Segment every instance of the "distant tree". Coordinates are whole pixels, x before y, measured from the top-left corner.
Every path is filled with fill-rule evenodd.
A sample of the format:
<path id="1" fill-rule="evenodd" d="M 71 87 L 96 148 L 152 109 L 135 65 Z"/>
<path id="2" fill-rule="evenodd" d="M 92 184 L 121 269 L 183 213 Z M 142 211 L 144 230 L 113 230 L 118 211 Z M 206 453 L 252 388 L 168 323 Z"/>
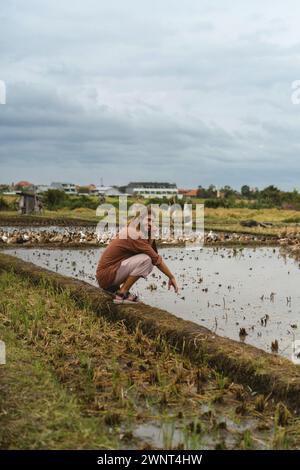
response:
<path id="1" fill-rule="evenodd" d="M 211 184 L 212 185 L 209 185 L 207 192 L 208 190 L 208 197 L 216 197 L 217 195 L 217 189 L 215 185 Z"/>
<path id="2" fill-rule="evenodd" d="M 220 189 L 220 191 L 223 195 L 224 198 L 229 198 L 227 197 L 235 196 L 237 194 L 235 190 L 228 185 L 225 185 L 224 187 Z"/>
<path id="3" fill-rule="evenodd" d="M 0 186 L 0 193 L 2 193 L 6 191 L 9 191 L 10 187 L 8 186 L 10 185 L 2 184 Z"/>
<path id="4" fill-rule="evenodd" d="M 49 209 L 51 210 L 59 208 L 59 207 L 63 206 L 63 204 L 67 202 L 68 198 L 68 197 L 63 191 L 55 189 L 50 189 L 44 193 L 43 198 L 44 205 Z"/>
<path id="5" fill-rule="evenodd" d="M 198 186 L 197 195 L 197 197 L 204 198 L 213 198 L 217 196 L 217 190 L 215 186 L 211 184 L 207 189 L 201 186 Z"/>
<path id="6" fill-rule="evenodd" d="M 279 206 L 282 204 L 283 200 L 283 193 L 278 188 L 273 185 L 270 185 L 262 190 L 259 194 L 259 199 L 263 201 L 265 203 L 270 206 Z"/>
<path id="7" fill-rule="evenodd" d="M 206 197 L 206 192 L 205 188 L 204 188 L 200 185 L 199 187 L 198 185 L 197 193 L 197 197 L 203 198 Z"/>
<path id="8" fill-rule="evenodd" d="M 249 198 L 251 195 L 251 191 L 249 186 L 247 185 L 243 185 L 241 188 L 241 195 L 246 198 Z"/>

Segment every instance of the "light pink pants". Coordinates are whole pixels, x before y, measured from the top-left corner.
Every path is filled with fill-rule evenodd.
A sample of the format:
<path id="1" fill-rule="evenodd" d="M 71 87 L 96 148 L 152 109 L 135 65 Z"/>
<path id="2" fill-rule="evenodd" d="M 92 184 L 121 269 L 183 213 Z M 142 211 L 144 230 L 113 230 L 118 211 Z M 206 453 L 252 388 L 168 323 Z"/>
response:
<path id="1" fill-rule="evenodd" d="M 121 285 L 129 276 L 146 277 L 149 275 L 153 268 L 152 260 L 148 255 L 144 254 L 138 254 L 128 258 L 122 262 L 116 274 L 113 284 L 117 286 Z"/>

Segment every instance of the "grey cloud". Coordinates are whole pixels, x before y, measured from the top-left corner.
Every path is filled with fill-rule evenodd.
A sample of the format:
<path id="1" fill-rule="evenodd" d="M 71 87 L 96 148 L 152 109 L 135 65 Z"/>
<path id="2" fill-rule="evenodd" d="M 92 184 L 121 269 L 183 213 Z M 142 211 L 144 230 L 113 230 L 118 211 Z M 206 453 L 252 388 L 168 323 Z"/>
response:
<path id="1" fill-rule="evenodd" d="M 210 183 L 240 185 L 247 182 L 253 186 L 266 183 L 293 186 L 297 183 L 299 110 L 290 103 L 290 83 L 297 78 L 300 35 L 296 33 L 293 18 L 299 9 L 298 3 L 290 0 L 281 8 L 277 5 L 273 11 L 256 0 L 249 5 L 232 7 L 230 1 L 220 0 L 216 3 L 172 0 L 147 2 L 114 0 L 109 4 L 92 0 L 83 3 L 65 0 L 59 4 L 52 2 L 5 0 L 2 10 L 1 48 L 0 55 L 4 80 L 7 84 L 8 104 L 0 107 L 1 146 L 0 151 L 1 180 L 28 179 L 44 182 L 59 178 L 99 182 L 104 175 L 106 183 L 124 183 L 132 179 L 170 179 L 187 186 Z"/>

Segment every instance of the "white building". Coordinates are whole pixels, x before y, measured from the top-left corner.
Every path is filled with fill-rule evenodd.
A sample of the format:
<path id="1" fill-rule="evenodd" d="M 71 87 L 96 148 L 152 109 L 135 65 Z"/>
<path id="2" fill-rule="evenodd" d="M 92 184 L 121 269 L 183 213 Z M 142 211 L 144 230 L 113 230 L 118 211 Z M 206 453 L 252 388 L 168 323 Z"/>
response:
<path id="1" fill-rule="evenodd" d="M 76 195 L 77 193 L 76 185 L 71 183 L 62 182 L 55 182 L 51 183 L 51 189 L 57 189 L 63 191 L 67 194 L 72 195 Z"/>
<path id="2" fill-rule="evenodd" d="M 97 193 L 99 196 L 110 197 L 116 197 L 124 195 L 124 194 L 119 191 L 119 189 L 113 186 L 103 186 L 103 185 L 96 188 Z"/>
<path id="3" fill-rule="evenodd" d="M 128 185 L 126 189 L 129 194 L 139 196 L 145 198 L 166 198 L 170 199 L 173 197 L 179 197 L 179 192 L 176 184 L 172 183 L 164 183 L 142 182 L 133 182 Z"/>
<path id="4" fill-rule="evenodd" d="M 36 189 L 36 193 L 39 194 L 45 193 L 46 192 L 50 189 L 52 188 L 48 185 L 37 185 Z"/>

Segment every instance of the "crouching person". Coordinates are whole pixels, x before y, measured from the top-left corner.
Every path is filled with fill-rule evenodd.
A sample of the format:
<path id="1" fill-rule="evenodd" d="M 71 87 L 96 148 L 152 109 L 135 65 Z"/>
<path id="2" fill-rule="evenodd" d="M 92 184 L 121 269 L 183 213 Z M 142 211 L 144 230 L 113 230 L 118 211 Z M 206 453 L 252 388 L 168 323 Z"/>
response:
<path id="1" fill-rule="evenodd" d="M 151 216 L 146 216 L 142 223 L 139 231 L 130 225 L 122 230 L 110 243 L 103 253 L 97 266 L 96 277 L 100 287 L 110 292 L 114 293 L 114 303 L 120 304 L 125 303 L 139 303 L 139 299 L 137 295 L 131 293 L 130 289 L 141 277 L 146 278 L 151 272 L 155 266 L 169 278 L 169 290 L 172 286 L 177 294 L 178 288 L 175 277 L 169 269 L 157 251 L 155 241 L 151 240 L 150 236 L 151 230 Z"/>

